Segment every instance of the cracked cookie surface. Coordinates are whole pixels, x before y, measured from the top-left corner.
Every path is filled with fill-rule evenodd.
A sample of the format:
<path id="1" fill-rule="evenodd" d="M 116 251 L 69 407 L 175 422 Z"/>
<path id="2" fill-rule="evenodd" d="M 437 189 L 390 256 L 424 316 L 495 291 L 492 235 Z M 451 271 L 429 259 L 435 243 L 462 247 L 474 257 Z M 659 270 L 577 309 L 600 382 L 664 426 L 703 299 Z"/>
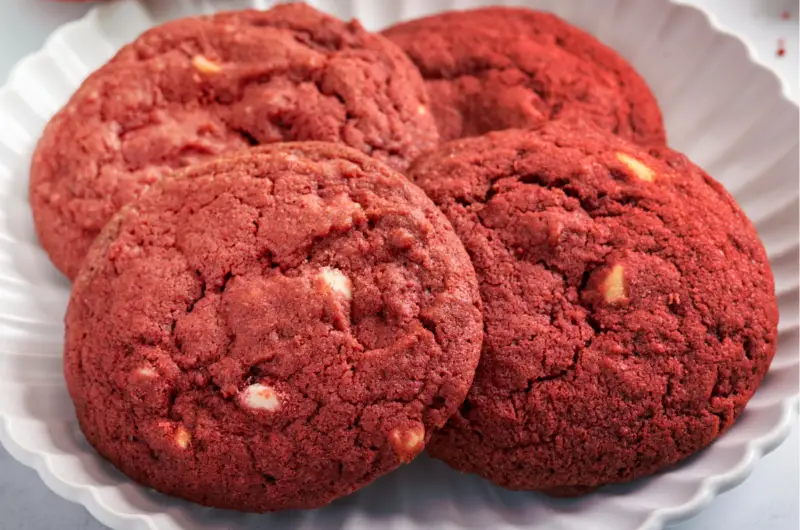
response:
<path id="1" fill-rule="evenodd" d="M 72 280 L 91 243 L 108 219 L 121 207 L 169 171 L 257 144 L 312 140 L 342 143 L 372 155 L 397 169 L 405 169 L 412 159 L 437 143 L 436 126 L 428 110 L 424 84 L 415 67 L 395 44 L 366 31 L 356 22 L 344 23 L 301 4 L 278 6 L 268 11 L 243 11 L 177 20 L 150 30 L 118 52 L 114 58 L 87 79 L 64 108 L 50 121 L 36 149 L 31 168 L 30 198 L 39 239 L 55 265 Z"/>
<path id="2" fill-rule="evenodd" d="M 247 154 L 187 168 L 173 179 L 165 179 L 115 215 L 95 242 L 75 282 L 66 319 L 65 376 L 83 433 L 98 451 L 131 478 L 163 492 L 211 506 L 251 511 L 320 507 L 414 458 L 465 398 L 478 361 L 483 326 L 477 282 L 467 254 L 446 219 L 421 190 L 389 168 L 347 147 L 312 142 L 259 147 Z"/>
<path id="3" fill-rule="evenodd" d="M 589 34 L 548 13 L 519 8 L 491 7 L 466 11 L 449 12 L 398 24 L 385 30 L 383 34 L 402 47 L 422 72 L 442 140 L 476 136 L 495 130 L 533 126 L 552 119 L 588 120 L 625 138 L 644 145 L 665 144 L 665 134 L 658 104 L 643 79 L 622 57 Z"/>
<path id="4" fill-rule="evenodd" d="M 484 306 L 485 338 L 475 381 L 462 408 L 430 442 L 428 452 L 462 471 L 477 473 L 507 488 L 543 490 L 553 494 L 577 494 L 604 484 L 630 480 L 656 472 L 701 449 L 732 425 L 765 374 L 776 349 L 778 315 L 770 263 L 753 227 L 724 188 L 681 155 L 666 148 L 645 151 L 606 132 L 552 122 L 531 131 L 510 130 L 452 142 L 415 162 L 409 173 L 449 218 L 471 257 L 478 276 Z"/>

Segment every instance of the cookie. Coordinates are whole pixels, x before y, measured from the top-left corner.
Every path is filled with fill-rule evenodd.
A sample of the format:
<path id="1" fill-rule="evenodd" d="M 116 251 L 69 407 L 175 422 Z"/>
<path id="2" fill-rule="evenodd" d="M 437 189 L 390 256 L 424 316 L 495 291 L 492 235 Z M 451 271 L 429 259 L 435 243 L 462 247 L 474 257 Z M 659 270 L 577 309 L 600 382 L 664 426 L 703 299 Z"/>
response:
<path id="1" fill-rule="evenodd" d="M 519 8 L 490 7 L 468 11 L 443 13 L 393 26 L 382 33 L 404 49 L 423 74 L 442 141 L 480 135 L 490 131 L 533 126 L 552 119 L 587 120 L 624 138 L 646 145 L 660 145 L 666 143 L 660 110 L 653 95 L 642 78 L 622 57 L 592 36 L 551 14 Z"/>
<path id="2" fill-rule="evenodd" d="M 381 36 L 370 34 L 356 22 L 345 23 L 300 4 L 279 6 L 265 12 L 244 11 L 178 20 L 147 31 L 83 83 L 71 100 L 48 124 L 32 159 L 30 195 L 38 238 L 56 266 L 72 280 L 91 243 L 109 217 L 168 171 L 253 145 L 292 140 L 315 140 L 345 143 L 400 169 L 437 142 L 436 126 L 429 112 L 423 82 L 414 66 L 396 46 Z"/>
<path id="3" fill-rule="evenodd" d="M 462 408 L 430 443 L 429 452 L 459 470 L 478 474 L 506 488 L 540 490 L 559 495 L 580 493 L 602 485 L 631 480 L 660 471 L 706 446 L 731 426 L 759 385 L 776 350 L 778 313 L 769 261 L 753 227 L 725 189 L 679 153 L 663 148 L 654 151 L 662 160 L 598 128 L 551 122 L 531 131 L 510 130 L 453 142 L 415 162 L 409 173 L 450 219 L 471 257 L 478 276 L 484 308 L 485 336 L 476 379 Z"/>
<path id="4" fill-rule="evenodd" d="M 387 167 L 347 147 L 313 142 L 281 145 L 188 168 L 173 179 L 166 179 L 114 216 L 97 239 L 75 283 L 66 317 L 65 376 L 82 431 L 96 450 L 132 479 L 165 493 L 210 506 L 256 512 L 322 506 L 413 459 L 465 398 L 477 365 L 482 335 L 482 320 L 477 282 L 467 254 L 445 218 L 417 187 Z"/>

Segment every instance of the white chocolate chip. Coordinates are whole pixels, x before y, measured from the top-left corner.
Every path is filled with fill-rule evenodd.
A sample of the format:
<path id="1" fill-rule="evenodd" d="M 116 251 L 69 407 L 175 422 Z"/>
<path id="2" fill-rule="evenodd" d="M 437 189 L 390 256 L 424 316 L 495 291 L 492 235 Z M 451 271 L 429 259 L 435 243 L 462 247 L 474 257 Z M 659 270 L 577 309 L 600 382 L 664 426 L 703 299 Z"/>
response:
<path id="1" fill-rule="evenodd" d="M 331 224 L 331 228 L 337 230 L 345 230 L 351 228 L 355 223 L 364 218 L 364 213 L 360 204 L 354 201 L 346 194 L 342 193 L 332 197 L 324 198 L 324 204 L 325 212 Z"/>
<path id="2" fill-rule="evenodd" d="M 425 431 L 424 426 L 420 425 L 404 430 L 395 428 L 389 434 L 389 439 L 395 450 L 395 451 L 402 462 L 410 462 L 421 452 L 424 447 L 424 441 Z"/>
<path id="3" fill-rule="evenodd" d="M 182 449 L 186 449 L 189 445 L 191 441 L 191 436 L 188 430 L 182 425 L 177 427 L 175 434 L 175 441 L 176 445 Z"/>
<path id="4" fill-rule="evenodd" d="M 195 55 L 192 59 L 192 64 L 195 69 L 199 72 L 206 74 L 214 74 L 219 73 L 222 69 L 220 65 L 208 59 L 202 55 Z"/>
<path id="5" fill-rule="evenodd" d="M 602 282 L 602 287 L 605 300 L 609 303 L 614 303 L 626 299 L 624 279 L 624 270 L 623 266 L 618 264 L 619 265 L 614 265 L 609 273 Z"/>
<path id="6" fill-rule="evenodd" d="M 426 105 L 419 105 L 417 108 L 417 114 L 422 116 L 423 115 L 427 114 L 427 108 L 424 106 Z"/>
<path id="7" fill-rule="evenodd" d="M 677 305 L 681 303 L 680 294 L 678 293 L 669 293 L 667 297 L 667 304 L 670 305 Z"/>
<path id="8" fill-rule="evenodd" d="M 159 421 L 157 424 L 159 428 L 163 430 L 166 435 L 171 437 L 177 447 L 181 449 L 186 449 L 191 442 L 191 435 L 184 425 L 178 423 L 178 424 L 168 421 Z"/>
<path id="9" fill-rule="evenodd" d="M 135 375 L 142 379 L 154 379 L 158 377 L 158 373 L 153 367 L 149 366 L 143 366 L 135 371 Z"/>
<path id="10" fill-rule="evenodd" d="M 655 178 L 655 174 L 652 169 L 639 160 L 631 156 L 621 152 L 617 152 L 616 157 L 619 161 L 629 168 L 639 179 L 648 182 L 653 182 Z"/>
<path id="11" fill-rule="evenodd" d="M 138 386 L 146 382 L 153 381 L 157 379 L 160 375 L 156 369 L 148 364 L 146 364 L 131 371 L 129 375 L 129 382 L 134 385 Z"/>
<path id="12" fill-rule="evenodd" d="M 341 295 L 348 301 L 352 299 L 352 283 L 348 277 L 336 268 L 326 267 L 321 269 L 320 276 L 324 282 L 333 292 Z"/>
<path id="13" fill-rule="evenodd" d="M 280 405 L 279 399 L 273 388 L 269 386 L 256 383 L 247 387 L 240 392 L 240 402 L 245 408 L 273 411 L 277 410 Z"/>

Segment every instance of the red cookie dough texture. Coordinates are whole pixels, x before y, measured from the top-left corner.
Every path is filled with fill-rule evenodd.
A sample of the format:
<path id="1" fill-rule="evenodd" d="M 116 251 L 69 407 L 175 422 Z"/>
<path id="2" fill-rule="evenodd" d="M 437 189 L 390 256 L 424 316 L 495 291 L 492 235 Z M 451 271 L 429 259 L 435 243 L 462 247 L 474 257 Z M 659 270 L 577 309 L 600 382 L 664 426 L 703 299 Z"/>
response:
<path id="1" fill-rule="evenodd" d="M 66 319 L 65 376 L 82 431 L 96 450 L 131 478 L 157 490 L 209 506 L 257 512 L 322 506 L 413 459 L 465 399 L 477 365 L 483 331 L 477 280 L 467 254 L 446 219 L 420 189 L 382 164 L 348 147 L 313 143 L 280 144 L 189 168 L 155 186 L 117 214 L 98 237 L 75 283 Z"/>
<path id="2" fill-rule="evenodd" d="M 757 388 L 775 353 L 778 315 L 772 274 L 763 248 L 752 225 L 722 186 L 678 153 L 662 147 L 653 151 L 659 158 L 602 130 L 553 122 L 531 131 L 511 130 L 453 142 L 418 160 L 409 173 L 447 215 L 470 255 L 478 276 L 484 308 L 485 332 L 481 360 L 468 399 L 428 447 L 431 454 L 461 471 L 479 474 L 500 485 L 514 489 L 544 490 L 552 494 L 577 494 L 605 484 L 637 479 L 672 465 L 704 447 L 731 426 Z"/>
<path id="3" fill-rule="evenodd" d="M 642 78 L 622 57 L 590 35 L 551 14 L 518 8 L 491 7 L 468 11 L 444 13 L 395 25 L 382 33 L 403 48 L 422 72 L 431 98 L 431 106 L 443 140 L 475 136 L 496 130 L 530 127 L 552 119 L 586 120 L 627 139 L 646 145 L 664 145 L 665 137 L 660 110 L 654 97 Z"/>
<path id="4" fill-rule="evenodd" d="M 252 145 L 291 140 L 320 140 L 347 144 L 403 170 L 413 158 L 436 144 L 438 138 L 420 74 L 400 49 L 383 37 L 366 32 L 357 22 L 344 23 L 301 4 L 279 6 L 265 12 L 241 11 L 179 20 L 154 28 L 123 49 L 109 62 L 92 75 L 48 125 L 34 155 L 31 170 L 30 196 L 37 233 L 54 264 L 71 279 L 76 275 L 89 246 L 110 216 L 169 171 Z"/>

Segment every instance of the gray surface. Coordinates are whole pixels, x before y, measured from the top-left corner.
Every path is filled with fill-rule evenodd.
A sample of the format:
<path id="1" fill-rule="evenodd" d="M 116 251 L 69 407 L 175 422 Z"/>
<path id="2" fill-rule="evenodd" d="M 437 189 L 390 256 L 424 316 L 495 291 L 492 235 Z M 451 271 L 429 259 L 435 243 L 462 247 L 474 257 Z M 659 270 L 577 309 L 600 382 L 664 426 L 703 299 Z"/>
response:
<path id="1" fill-rule="evenodd" d="M 796 424 L 790 438 L 780 447 L 761 461 L 751 477 L 742 485 L 714 500 L 711 506 L 696 518 L 673 527 L 677 530 L 751 530 L 755 528 L 774 530 L 800 530 L 800 438 Z M 102 530 L 106 528 L 95 520 L 83 507 L 60 498 L 49 490 L 33 471 L 16 461 L 0 446 L 0 530 Z M 720 21 L 732 29 L 744 33 L 756 46 L 767 64 L 777 70 L 790 84 L 792 95 L 798 95 L 797 2 L 768 0 L 694 0 L 714 9 Z M 0 0 L 0 83 L 4 82 L 9 70 L 22 56 L 39 48 L 50 33 L 62 23 L 81 17 L 90 7 L 80 4 L 58 4 L 45 0 Z M 788 55 L 780 60 L 773 56 L 778 37 L 786 38 Z M 784 7 L 792 11 L 792 22 L 780 21 L 777 16 Z"/>

